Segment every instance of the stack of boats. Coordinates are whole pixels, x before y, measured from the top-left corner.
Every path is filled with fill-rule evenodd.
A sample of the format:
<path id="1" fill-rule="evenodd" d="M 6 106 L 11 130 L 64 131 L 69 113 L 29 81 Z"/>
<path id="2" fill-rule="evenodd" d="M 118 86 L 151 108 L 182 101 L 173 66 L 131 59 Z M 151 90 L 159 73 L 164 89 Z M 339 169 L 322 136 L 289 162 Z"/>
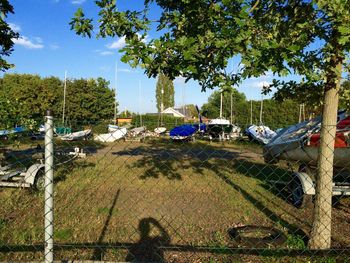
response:
<path id="1" fill-rule="evenodd" d="M 281 159 L 292 161 L 298 161 L 310 164 L 316 164 L 317 160 L 320 141 L 321 117 L 317 117 L 309 121 L 306 121 L 289 127 L 283 130 L 264 147 L 264 158 L 267 163 L 276 162 Z M 336 135 L 334 141 L 334 167 L 350 167 L 350 116 L 346 116 L 344 111 L 340 111 L 338 114 L 338 120 L 336 128 Z"/>

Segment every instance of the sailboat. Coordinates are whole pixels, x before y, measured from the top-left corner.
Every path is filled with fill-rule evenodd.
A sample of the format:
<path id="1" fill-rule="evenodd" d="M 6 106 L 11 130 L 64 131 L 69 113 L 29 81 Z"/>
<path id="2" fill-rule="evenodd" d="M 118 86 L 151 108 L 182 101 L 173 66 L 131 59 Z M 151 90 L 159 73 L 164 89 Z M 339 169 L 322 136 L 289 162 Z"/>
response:
<path id="1" fill-rule="evenodd" d="M 116 98 L 117 94 L 117 77 L 118 65 L 116 61 L 115 79 L 114 96 L 114 124 L 109 124 L 108 127 L 108 133 L 100 134 L 94 137 L 95 142 L 96 141 L 105 142 L 114 142 L 126 136 L 127 134 L 127 129 L 124 127 L 119 127 L 117 124 L 117 102 Z"/>
<path id="2" fill-rule="evenodd" d="M 131 137 L 136 137 L 141 135 L 146 132 L 146 127 L 142 125 L 142 121 L 141 106 L 141 81 L 139 81 L 139 114 L 140 122 L 139 126 L 132 129 L 131 129 L 129 133 Z"/>
<path id="3" fill-rule="evenodd" d="M 254 140 L 265 145 L 269 143 L 277 134 L 276 132 L 272 130 L 268 127 L 263 125 L 262 121 L 263 103 L 263 98 L 261 101 L 260 112 L 260 116 L 259 125 L 253 125 L 252 122 L 252 101 L 251 104 L 251 124 L 245 131 L 251 141 Z"/>
<path id="4" fill-rule="evenodd" d="M 154 130 L 155 133 L 161 135 L 159 134 L 164 134 L 166 132 L 166 128 L 164 127 L 163 126 L 163 118 L 162 113 L 164 109 L 163 100 L 164 90 L 162 86 L 161 93 L 161 101 L 160 118 L 160 127 L 158 122 L 158 128 L 157 126 Z"/>
<path id="5" fill-rule="evenodd" d="M 215 119 L 210 120 L 207 127 L 207 131 L 210 139 L 214 138 L 218 138 L 221 140 L 223 140 L 228 137 L 231 132 L 232 134 L 233 129 L 233 125 L 231 124 L 229 120 L 225 119 L 222 115 L 223 101 L 223 95 L 221 91 L 220 104 L 220 117 Z"/>
<path id="6" fill-rule="evenodd" d="M 193 139 L 195 134 L 199 132 L 203 134 L 206 132 L 206 126 L 202 121 L 202 119 L 198 108 L 196 105 L 197 113 L 198 111 L 199 124 L 184 124 L 176 127 L 171 130 L 170 131 L 170 137 L 172 140 L 179 141 L 183 141 Z"/>
<path id="7" fill-rule="evenodd" d="M 59 136 L 61 140 L 68 141 L 70 141 L 82 139 L 87 139 L 88 137 L 91 133 L 91 129 L 88 129 L 76 132 L 72 132 L 71 128 L 64 127 L 65 121 L 65 109 L 66 99 L 67 79 L 67 71 L 65 71 L 64 88 L 63 100 L 62 119 L 62 127 L 59 127 L 55 128 L 55 133 Z"/>

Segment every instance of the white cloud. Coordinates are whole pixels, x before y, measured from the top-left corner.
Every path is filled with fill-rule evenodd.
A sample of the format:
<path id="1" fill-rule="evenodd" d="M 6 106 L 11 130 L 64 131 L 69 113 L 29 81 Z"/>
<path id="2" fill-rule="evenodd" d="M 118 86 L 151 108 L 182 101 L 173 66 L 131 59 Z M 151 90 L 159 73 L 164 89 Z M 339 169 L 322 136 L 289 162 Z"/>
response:
<path id="1" fill-rule="evenodd" d="M 44 48 L 44 44 L 43 46 L 42 41 L 40 38 L 35 38 L 35 40 L 33 41 L 28 38 L 29 37 L 22 36 L 17 39 L 13 39 L 13 42 L 18 45 L 20 45 L 28 49 L 40 49 Z M 39 40 L 41 41 L 38 41 Z"/>
<path id="2" fill-rule="evenodd" d="M 122 37 L 115 41 L 110 44 L 107 45 L 107 48 L 112 49 L 119 49 L 125 47 L 126 43 L 125 40 L 125 36 Z"/>
<path id="3" fill-rule="evenodd" d="M 126 46 L 126 37 L 124 36 L 120 38 L 110 44 L 106 45 L 107 48 L 112 49 L 120 49 Z M 147 34 L 143 40 L 142 38 L 142 41 L 143 43 L 147 43 L 149 41 L 149 37 Z M 137 33 L 138 37 L 141 38 L 141 34 Z"/>
<path id="4" fill-rule="evenodd" d="M 14 23 L 8 23 L 10 28 L 14 31 L 17 32 L 21 31 L 21 27 L 18 25 Z"/>
<path id="5" fill-rule="evenodd" d="M 71 3 L 77 5 L 83 4 L 86 0 L 72 0 Z"/>
<path id="6" fill-rule="evenodd" d="M 265 81 L 252 81 L 254 82 L 247 83 L 247 86 L 254 88 L 258 88 L 262 89 L 265 86 L 267 86 L 271 84 L 271 82 Z"/>

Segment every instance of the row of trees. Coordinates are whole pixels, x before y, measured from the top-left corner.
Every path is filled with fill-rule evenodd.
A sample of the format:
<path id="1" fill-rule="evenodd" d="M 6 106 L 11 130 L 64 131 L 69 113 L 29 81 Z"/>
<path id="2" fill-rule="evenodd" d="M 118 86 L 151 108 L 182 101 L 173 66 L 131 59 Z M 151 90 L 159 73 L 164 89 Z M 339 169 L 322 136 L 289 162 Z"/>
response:
<path id="1" fill-rule="evenodd" d="M 260 120 L 260 113 L 261 101 L 248 101 L 243 93 L 238 92 L 234 87 L 223 92 L 223 116 L 227 119 L 231 119 L 231 95 L 232 97 L 232 121 L 243 128 L 251 124 L 259 124 Z M 263 99 L 262 123 L 273 129 L 286 127 L 296 123 L 299 121 L 299 103 L 289 99 L 282 102 L 272 99 Z M 208 99 L 208 102 L 202 106 L 201 111 L 203 115 L 209 118 L 217 118 L 220 114 L 220 109 L 221 91 L 214 91 Z M 306 117 L 308 117 L 310 112 L 310 107 L 306 107 L 305 112 Z"/>
<path id="2" fill-rule="evenodd" d="M 30 121 L 35 121 L 37 124 L 42 123 L 45 110 L 49 109 L 53 109 L 56 119 L 62 118 L 64 81 L 56 77 L 50 77 L 42 78 L 38 75 L 22 74 L 5 74 L 0 80 L 0 112 L 1 116 L 0 123 L 0 128 L 9 128 L 15 125 L 24 125 Z M 65 124 L 80 123 L 86 123 L 106 119 L 112 119 L 114 112 L 114 92 L 109 89 L 109 82 L 102 78 L 96 79 L 68 79 L 66 82 L 66 96 L 65 119 Z"/>

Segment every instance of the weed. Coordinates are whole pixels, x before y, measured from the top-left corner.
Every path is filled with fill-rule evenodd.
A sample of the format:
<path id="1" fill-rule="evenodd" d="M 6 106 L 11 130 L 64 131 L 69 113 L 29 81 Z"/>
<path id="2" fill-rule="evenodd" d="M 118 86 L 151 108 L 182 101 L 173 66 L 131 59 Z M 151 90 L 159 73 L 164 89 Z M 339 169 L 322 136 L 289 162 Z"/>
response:
<path id="1" fill-rule="evenodd" d="M 304 250 L 308 248 L 304 242 L 303 238 L 299 235 L 288 235 L 287 240 L 287 247 L 291 249 L 295 249 Z"/>

